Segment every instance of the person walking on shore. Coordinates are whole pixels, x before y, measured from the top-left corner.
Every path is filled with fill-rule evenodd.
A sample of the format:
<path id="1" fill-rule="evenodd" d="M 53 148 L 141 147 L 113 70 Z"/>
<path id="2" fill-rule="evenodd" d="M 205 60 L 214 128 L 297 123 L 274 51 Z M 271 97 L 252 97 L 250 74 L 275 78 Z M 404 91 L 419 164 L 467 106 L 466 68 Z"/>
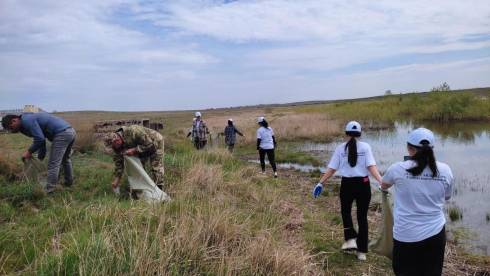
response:
<path id="1" fill-rule="evenodd" d="M 269 127 L 268 123 L 264 117 L 259 117 L 257 121 L 260 126 L 257 131 L 257 150 L 258 150 L 262 173 L 265 174 L 265 158 L 266 154 L 273 170 L 274 176 L 277 179 L 277 169 L 275 159 L 275 149 L 277 146 L 277 144 L 273 129 Z"/>
<path id="2" fill-rule="evenodd" d="M 338 171 L 342 177 L 341 181 L 340 194 L 341 212 L 344 229 L 344 235 L 345 241 L 341 248 L 344 250 L 357 250 L 357 256 L 359 260 L 365 261 L 368 250 L 368 222 L 367 217 L 371 196 L 371 190 L 370 181 L 368 175 L 369 173 L 381 184 L 381 176 L 377 170 L 376 163 L 369 144 L 357 140 L 361 135 L 361 126 L 358 122 L 352 121 L 346 125 L 345 132 L 347 141 L 339 145 L 336 149 L 328 165 L 327 170 L 313 190 L 313 195 L 315 198 L 319 196 L 323 189 L 323 184 Z M 354 200 L 356 201 L 358 228 L 358 232 L 354 229 L 351 211 Z"/>
<path id="3" fill-rule="evenodd" d="M 71 153 L 72 147 L 75 141 L 76 133 L 69 123 L 59 117 L 46 113 L 43 112 L 39 113 L 24 113 L 21 115 L 7 115 L 1 119 L 3 128 L 15 133 L 20 132 L 26 136 L 33 138 L 33 142 L 30 147 L 26 150 L 22 156 L 23 159 L 31 159 L 33 154 L 37 152 L 37 155 L 40 160 L 44 159 L 47 151 L 46 146 L 46 140 L 50 141 L 51 145 L 48 163 L 48 171 L 47 182 L 45 190 L 48 194 L 54 192 L 59 179 L 60 169 L 63 168 L 64 178 L 64 186 L 71 186 L 73 183 L 73 171 L 71 157 Z"/>
<path id="4" fill-rule="evenodd" d="M 243 137 L 244 135 L 236 128 L 234 124 L 233 119 L 229 118 L 231 119 L 228 119 L 228 125 L 224 128 L 225 143 L 227 146 L 230 153 L 233 153 L 235 144 L 236 142 L 236 134 L 237 134 Z"/>
<path id="5" fill-rule="evenodd" d="M 394 241 L 392 266 L 396 275 L 441 275 L 443 266 L 446 241 L 445 227 L 444 202 L 451 197 L 454 178 L 451 169 L 447 164 L 436 161 L 433 149 L 435 139 L 432 131 L 424 128 L 418 128 L 409 133 L 407 141 L 407 149 L 409 156 L 409 160 L 391 165 L 383 177 L 381 188 L 386 189 L 394 186 L 394 216 L 393 237 Z"/>

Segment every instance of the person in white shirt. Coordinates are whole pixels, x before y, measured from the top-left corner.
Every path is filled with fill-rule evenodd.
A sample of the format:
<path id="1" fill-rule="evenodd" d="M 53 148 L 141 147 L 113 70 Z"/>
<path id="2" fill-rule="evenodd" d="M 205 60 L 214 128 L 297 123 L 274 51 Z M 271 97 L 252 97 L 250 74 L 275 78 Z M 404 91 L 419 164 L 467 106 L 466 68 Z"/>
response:
<path id="1" fill-rule="evenodd" d="M 265 174 L 265 158 L 266 154 L 274 173 L 274 177 L 277 178 L 277 170 L 275 160 L 275 148 L 277 145 L 273 129 L 270 127 L 264 117 L 259 117 L 257 121 L 260 126 L 257 132 L 257 149 L 259 153 L 259 157 L 262 171 L 263 174 Z"/>
<path id="2" fill-rule="evenodd" d="M 394 221 L 393 234 L 394 244 L 392 265 L 396 275 L 441 275 L 443 265 L 446 240 L 445 227 L 444 202 L 451 197 L 453 182 L 453 176 L 450 168 L 447 164 L 436 161 L 433 150 L 434 142 L 434 135 L 430 130 L 423 128 L 418 128 L 409 133 L 407 141 L 407 148 L 410 160 L 393 164 L 386 172 L 382 180 L 382 189 L 394 188 Z"/>
<path id="3" fill-rule="evenodd" d="M 362 261 L 366 260 L 366 254 L 368 251 L 368 224 L 367 215 L 371 198 L 371 192 L 370 181 L 368 176 L 369 172 L 381 184 L 381 177 L 377 169 L 370 145 L 364 142 L 358 141 L 358 139 L 361 135 L 361 126 L 358 122 L 352 121 L 346 125 L 345 133 L 348 140 L 337 147 L 328 165 L 327 170 L 313 190 L 313 197 L 317 197 L 322 193 L 324 183 L 337 172 L 342 176 L 340 192 L 341 211 L 344 230 L 344 235 L 345 241 L 342 246 L 342 250 L 357 250 L 357 258 Z M 358 232 L 356 232 L 353 226 L 351 211 L 354 199 L 356 202 L 357 210 Z"/>

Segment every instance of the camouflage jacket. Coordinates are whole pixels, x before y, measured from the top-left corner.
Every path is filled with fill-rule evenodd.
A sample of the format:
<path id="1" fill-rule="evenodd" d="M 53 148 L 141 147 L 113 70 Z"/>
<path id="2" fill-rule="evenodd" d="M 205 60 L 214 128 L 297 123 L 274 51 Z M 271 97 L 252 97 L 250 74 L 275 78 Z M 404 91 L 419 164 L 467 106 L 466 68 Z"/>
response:
<path id="1" fill-rule="evenodd" d="M 157 131 L 138 125 L 124 126 L 115 133 L 120 134 L 123 139 L 124 143 L 122 148 L 114 152 L 113 158 L 115 165 L 114 175 L 120 177 L 124 171 L 124 161 L 123 154 L 125 150 L 132 148 L 136 148 L 139 157 L 144 158 L 149 157 L 155 154 L 160 155 L 164 155 L 164 143 L 163 136 Z"/>
<path id="2" fill-rule="evenodd" d="M 192 138 L 195 140 L 203 141 L 207 141 L 207 134 L 209 134 L 209 130 L 206 124 L 203 120 L 197 121 L 197 120 L 193 122 L 192 133 Z"/>

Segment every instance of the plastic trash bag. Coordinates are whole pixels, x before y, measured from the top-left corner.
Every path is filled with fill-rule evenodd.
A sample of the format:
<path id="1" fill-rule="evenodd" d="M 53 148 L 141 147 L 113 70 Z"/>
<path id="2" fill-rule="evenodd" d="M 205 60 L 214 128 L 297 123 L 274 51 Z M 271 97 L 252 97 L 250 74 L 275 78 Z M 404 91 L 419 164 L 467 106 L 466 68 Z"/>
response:
<path id="1" fill-rule="evenodd" d="M 154 182 L 145 171 L 143 166 L 139 158 L 130 156 L 124 156 L 125 168 L 131 190 L 140 192 L 140 197 L 144 199 L 149 202 L 156 202 L 169 201 L 170 198 L 164 191 L 160 190 Z"/>
<path id="2" fill-rule="evenodd" d="M 40 160 L 36 158 L 30 158 L 28 159 L 23 159 L 24 166 L 22 176 L 23 180 L 29 182 L 42 184 L 40 185 L 44 186 L 46 185 L 47 170 L 47 167 L 45 163 L 44 163 Z"/>
<path id="3" fill-rule="evenodd" d="M 393 218 L 392 205 L 387 193 L 382 192 L 382 222 L 379 229 L 379 238 L 369 244 L 370 248 L 373 252 L 387 257 L 392 259 L 393 247 Z"/>

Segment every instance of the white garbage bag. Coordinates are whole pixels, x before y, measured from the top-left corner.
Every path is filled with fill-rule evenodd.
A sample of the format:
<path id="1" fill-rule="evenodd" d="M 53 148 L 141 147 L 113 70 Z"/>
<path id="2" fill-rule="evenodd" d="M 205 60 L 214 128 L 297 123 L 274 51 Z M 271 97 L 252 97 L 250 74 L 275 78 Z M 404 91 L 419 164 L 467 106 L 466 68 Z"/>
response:
<path id="1" fill-rule="evenodd" d="M 38 159 L 33 157 L 34 158 L 25 159 L 23 160 L 24 166 L 22 177 L 24 181 L 35 183 L 39 183 L 42 187 L 46 186 L 47 168 L 47 167 L 45 163 Z"/>
<path id="2" fill-rule="evenodd" d="M 393 220 L 392 205 L 387 193 L 382 193 L 382 219 L 381 224 L 379 230 L 379 238 L 371 243 L 370 246 L 371 250 L 376 253 L 387 257 L 392 259 L 393 247 L 393 226 L 394 222 Z"/>
<path id="3" fill-rule="evenodd" d="M 125 168 L 131 190 L 137 191 L 141 191 L 141 197 L 147 201 L 152 202 L 164 201 L 168 201 L 171 199 L 164 191 L 160 190 L 154 182 L 145 171 L 143 166 L 139 158 L 130 156 L 124 156 Z"/>

